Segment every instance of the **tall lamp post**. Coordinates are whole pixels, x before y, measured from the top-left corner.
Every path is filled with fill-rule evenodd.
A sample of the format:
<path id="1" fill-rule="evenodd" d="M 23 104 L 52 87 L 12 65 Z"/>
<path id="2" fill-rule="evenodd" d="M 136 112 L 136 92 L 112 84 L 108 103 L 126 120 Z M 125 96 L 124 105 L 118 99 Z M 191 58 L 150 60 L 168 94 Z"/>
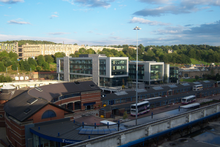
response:
<path id="1" fill-rule="evenodd" d="M 137 124 L 137 106 L 138 92 L 137 93 L 138 87 L 138 30 L 142 29 L 137 26 L 133 29 L 136 30 L 137 30 L 137 42 L 136 55 L 136 126 Z"/>

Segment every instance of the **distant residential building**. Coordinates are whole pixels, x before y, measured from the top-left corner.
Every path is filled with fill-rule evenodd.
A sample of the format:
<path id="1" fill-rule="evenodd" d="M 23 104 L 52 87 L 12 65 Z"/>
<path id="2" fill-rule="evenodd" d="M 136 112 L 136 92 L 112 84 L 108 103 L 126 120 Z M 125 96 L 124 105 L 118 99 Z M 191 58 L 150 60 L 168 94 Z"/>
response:
<path id="1" fill-rule="evenodd" d="M 173 50 L 169 49 L 168 52 L 169 53 L 173 53 Z"/>
<path id="2" fill-rule="evenodd" d="M 122 48 L 105 47 L 103 46 L 87 46 L 81 45 L 83 46 L 78 45 L 68 44 L 30 44 L 26 43 L 28 44 L 22 45 L 22 47 L 19 47 L 18 56 L 19 54 L 19 59 L 27 59 L 30 57 L 35 57 L 41 55 L 53 55 L 58 52 L 63 52 L 68 56 L 71 54 L 75 54 L 76 51 L 79 51 L 80 48 L 91 49 L 92 49 L 96 52 L 101 51 L 105 48 L 108 49 L 114 49 L 118 51 L 122 51 L 124 49 Z"/>
<path id="3" fill-rule="evenodd" d="M 18 42 L 14 42 L 16 43 L 9 43 L 11 44 L 7 43 L 0 43 L 0 52 L 5 51 L 9 52 L 8 53 L 12 51 L 12 52 L 17 53 L 18 53 Z"/>

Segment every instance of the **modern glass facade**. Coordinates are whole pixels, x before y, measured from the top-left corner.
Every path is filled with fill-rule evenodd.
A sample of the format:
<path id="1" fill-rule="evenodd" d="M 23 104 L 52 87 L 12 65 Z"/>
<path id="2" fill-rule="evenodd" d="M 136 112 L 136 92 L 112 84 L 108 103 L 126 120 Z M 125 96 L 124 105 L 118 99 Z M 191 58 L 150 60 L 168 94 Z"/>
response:
<path id="1" fill-rule="evenodd" d="M 79 75 L 70 74 L 70 81 L 80 80 L 81 81 L 85 81 L 92 80 L 92 77 L 91 76 Z"/>
<path id="2" fill-rule="evenodd" d="M 127 60 L 113 60 L 111 61 L 112 75 L 126 75 L 127 73 Z"/>
<path id="3" fill-rule="evenodd" d="M 70 73 L 75 73 L 88 74 L 92 74 L 92 61 L 91 59 L 89 60 L 70 60 Z"/>
<path id="4" fill-rule="evenodd" d="M 100 59 L 99 62 L 99 75 L 106 75 L 106 60 L 102 59 Z"/>
<path id="5" fill-rule="evenodd" d="M 170 82 L 176 83 L 178 79 L 179 69 L 178 67 L 170 67 Z"/>
<path id="6" fill-rule="evenodd" d="M 112 87 L 125 85 L 127 81 L 127 77 L 122 77 L 114 78 L 110 78 L 100 77 L 100 86 Z"/>
<path id="7" fill-rule="evenodd" d="M 162 65 L 151 65 L 150 74 L 150 80 L 162 80 L 162 71 L 163 73 L 162 69 Z"/>
<path id="8" fill-rule="evenodd" d="M 60 72 L 64 72 L 64 60 L 61 59 L 60 62 Z"/>
<path id="9" fill-rule="evenodd" d="M 130 64 L 129 67 L 129 77 L 132 79 L 136 79 L 136 64 Z M 138 79 L 143 79 L 144 77 L 144 65 L 138 65 Z"/>

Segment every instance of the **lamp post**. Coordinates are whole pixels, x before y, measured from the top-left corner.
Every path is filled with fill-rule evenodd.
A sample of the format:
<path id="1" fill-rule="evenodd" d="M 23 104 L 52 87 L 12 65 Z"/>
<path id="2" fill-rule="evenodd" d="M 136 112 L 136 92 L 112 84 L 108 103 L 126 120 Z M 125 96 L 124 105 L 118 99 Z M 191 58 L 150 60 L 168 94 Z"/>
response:
<path id="1" fill-rule="evenodd" d="M 137 106 L 138 92 L 137 91 L 138 87 L 137 83 L 138 85 L 138 30 L 142 29 L 137 26 L 133 29 L 136 30 L 137 30 L 137 42 L 136 55 L 136 126 L 137 124 Z"/>

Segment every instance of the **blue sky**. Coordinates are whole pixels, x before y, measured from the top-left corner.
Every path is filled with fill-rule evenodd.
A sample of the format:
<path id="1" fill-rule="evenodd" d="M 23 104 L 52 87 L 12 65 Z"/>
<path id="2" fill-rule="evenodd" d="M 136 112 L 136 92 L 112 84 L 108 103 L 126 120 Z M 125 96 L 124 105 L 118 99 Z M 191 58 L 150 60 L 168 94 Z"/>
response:
<path id="1" fill-rule="evenodd" d="M 143 44 L 144 46 L 153 45 L 197 44 L 195 45 L 204 44 L 218 46 L 220 45 L 220 0 L 0 0 L 0 41 L 13 40 L 43 40 L 52 41 L 57 43 L 72 44 L 76 43 L 79 45 L 121 45 L 125 44 L 132 45 L 136 45 L 138 32 L 138 44 Z M 132 29 L 138 25 L 142 30 L 136 31 Z"/>

